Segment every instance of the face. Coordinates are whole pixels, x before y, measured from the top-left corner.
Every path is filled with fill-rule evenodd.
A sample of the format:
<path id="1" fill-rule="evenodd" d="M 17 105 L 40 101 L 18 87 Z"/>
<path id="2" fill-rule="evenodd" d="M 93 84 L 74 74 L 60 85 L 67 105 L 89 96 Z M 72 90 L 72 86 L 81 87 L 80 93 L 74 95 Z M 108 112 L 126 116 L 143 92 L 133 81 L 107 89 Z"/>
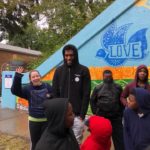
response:
<path id="1" fill-rule="evenodd" d="M 71 66 L 73 64 L 74 58 L 74 54 L 73 50 L 66 50 L 64 56 L 64 58 L 68 66 Z"/>
<path id="2" fill-rule="evenodd" d="M 30 75 L 30 80 L 34 86 L 42 85 L 41 84 L 41 78 L 40 74 L 36 71 L 32 71 Z"/>
<path id="3" fill-rule="evenodd" d="M 134 110 L 136 110 L 138 107 L 138 103 L 137 105 L 136 99 L 134 95 L 130 94 L 129 96 L 128 103 L 128 107 Z"/>
<path id="4" fill-rule="evenodd" d="M 104 82 L 109 83 L 111 83 L 113 78 L 111 73 L 104 73 L 103 78 Z"/>
<path id="5" fill-rule="evenodd" d="M 74 122 L 74 115 L 73 111 L 72 106 L 69 102 L 68 104 L 67 110 L 66 114 L 65 119 L 65 127 L 68 128 L 72 127 Z"/>
<path id="6" fill-rule="evenodd" d="M 146 79 L 147 73 L 146 69 L 144 68 L 143 68 L 139 70 L 138 75 L 139 80 L 143 81 L 144 80 Z"/>

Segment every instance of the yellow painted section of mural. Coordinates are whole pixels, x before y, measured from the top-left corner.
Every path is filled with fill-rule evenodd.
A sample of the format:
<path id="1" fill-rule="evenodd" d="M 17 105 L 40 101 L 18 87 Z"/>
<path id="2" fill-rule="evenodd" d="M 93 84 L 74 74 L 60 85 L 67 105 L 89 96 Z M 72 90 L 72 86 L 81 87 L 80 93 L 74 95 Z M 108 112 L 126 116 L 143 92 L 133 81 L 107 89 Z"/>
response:
<path id="1" fill-rule="evenodd" d="M 109 67 L 89 67 L 90 72 L 91 76 L 91 80 L 102 80 L 102 74 L 104 70 L 108 69 L 112 71 L 114 79 L 134 79 L 136 70 L 137 67 L 117 67 L 113 68 L 108 66 Z M 42 78 L 42 80 L 47 81 L 49 81 L 53 79 L 53 77 L 55 69 L 54 69 L 51 71 L 46 75 Z M 149 71 L 150 72 L 150 67 L 148 67 Z M 150 78 L 150 73 L 149 75 Z"/>
<path id="2" fill-rule="evenodd" d="M 143 7 L 150 9 L 150 4 L 148 4 L 148 1 L 150 0 L 141 0 L 137 2 L 136 5 L 136 6 Z"/>

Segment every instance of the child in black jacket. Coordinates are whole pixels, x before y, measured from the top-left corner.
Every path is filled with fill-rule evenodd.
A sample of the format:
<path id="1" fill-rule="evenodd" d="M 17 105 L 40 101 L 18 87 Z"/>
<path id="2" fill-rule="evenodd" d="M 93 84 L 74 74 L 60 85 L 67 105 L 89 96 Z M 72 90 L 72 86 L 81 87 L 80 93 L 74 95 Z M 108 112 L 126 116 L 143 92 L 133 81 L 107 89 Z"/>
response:
<path id="1" fill-rule="evenodd" d="M 48 121 L 48 126 L 41 137 L 41 138 L 37 144 L 35 150 L 79 150 L 79 147 L 76 139 L 71 128 L 73 124 L 74 120 L 74 116 L 72 108 L 72 106 L 68 101 L 68 99 L 64 98 L 56 98 L 49 101 L 45 101 L 44 104 L 46 114 Z"/>

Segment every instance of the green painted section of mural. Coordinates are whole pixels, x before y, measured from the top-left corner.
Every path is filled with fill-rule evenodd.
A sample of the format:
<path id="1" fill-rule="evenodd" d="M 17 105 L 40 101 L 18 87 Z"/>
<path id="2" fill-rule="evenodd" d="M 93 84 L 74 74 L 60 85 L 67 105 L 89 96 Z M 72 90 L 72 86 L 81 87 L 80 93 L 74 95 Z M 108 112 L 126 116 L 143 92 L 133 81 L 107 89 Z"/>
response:
<path id="1" fill-rule="evenodd" d="M 120 84 L 124 89 L 125 85 L 131 81 L 133 80 L 131 79 L 127 79 L 125 80 L 114 80 L 116 84 L 117 83 Z M 102 80 L 92 80 L 91 83 L 91 89 L 93 90 L 94 87 L 103 82 Z"/>
<path id="2" fill-rule="evenodd" d="M 117 83 L 119 84 L 124 88 L 130 81 L 131 83 L 132 79 L 127 79 L 125 80 L 114 80 L 116 84 Z M 94 88 L 95 87 L 99 84 L 103 82 L 102 80 L 92 80 L 91 83 L 91 94 Z M 90 115 L 92 114 L 90 106 L 90 104 L 88 110 L 87 114 Z M 52 84 L 52 81 L 46 81 L 47 83 Z"/>
<path id="3" fill-rule="evenodd" d="M 116 84 L 117 83 L 119 84 L 124 88 L 130 81 L 131 83 L 132 79 L 127 79 L 125 80 L 114 80 Z M 92 80 L 91 83 L 91 94 L 93 90 L 98 84 L 99 84 L 103 82 L 102 80 Z M 90 104 L 88 110 L 87 114 L 90 115 L 92 114 L 90 106 Z"/>

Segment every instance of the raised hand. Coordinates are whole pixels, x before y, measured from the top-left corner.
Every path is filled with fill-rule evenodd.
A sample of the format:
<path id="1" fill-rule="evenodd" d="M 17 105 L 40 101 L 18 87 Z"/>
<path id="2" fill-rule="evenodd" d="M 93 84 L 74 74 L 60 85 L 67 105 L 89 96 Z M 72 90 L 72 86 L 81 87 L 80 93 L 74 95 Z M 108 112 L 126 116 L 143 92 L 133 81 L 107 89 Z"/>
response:
<path id="1" fill-rule="evenodd" d="M 24 69 L 24 68 L 20 66 L 21 67 L 17 67 L 16 70 L 17 73 L 23 73 Z"/>

